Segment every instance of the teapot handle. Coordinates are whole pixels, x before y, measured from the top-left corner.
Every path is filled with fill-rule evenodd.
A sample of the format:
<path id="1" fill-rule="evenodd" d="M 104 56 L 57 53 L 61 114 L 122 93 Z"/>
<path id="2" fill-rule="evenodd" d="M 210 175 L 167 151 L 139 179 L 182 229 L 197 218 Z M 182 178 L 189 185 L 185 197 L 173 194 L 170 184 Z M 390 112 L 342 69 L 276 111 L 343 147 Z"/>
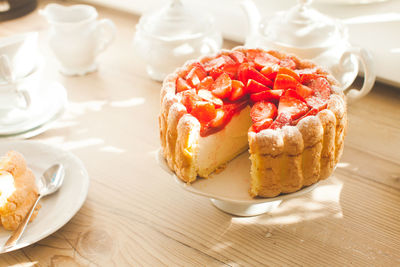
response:
<path id="1" fill-rule="evenodd" d="M 352 55 L 356 56 L 361 64 L 364 72 L 364 81 L 362 86 L 359 90 L 354 88 L 350 89 L 345 93 L 349 101 L 352 102 L 359 99 L 368 94 L 371 90 L 375 82 L 376 76 L 375 67 L 372 56 L 369 51 L 363 48 L 357 47 L 350 47 L 345 51 L 340 60 L 339 66 L 343 66 L 345 62 L 346 58 Z"/>
<path id="2" fill-rule="evenodd" d="M 114 23 L 109 19 L 101 19 L 103 20 L 99 20 L 97 25 L 97 29 L 99 32 L 99 45 L 97 50 L 97 54 L 101 53 L 103 51 L 112 43 L 115 38 L 116 32 L 116 28 Z"/>

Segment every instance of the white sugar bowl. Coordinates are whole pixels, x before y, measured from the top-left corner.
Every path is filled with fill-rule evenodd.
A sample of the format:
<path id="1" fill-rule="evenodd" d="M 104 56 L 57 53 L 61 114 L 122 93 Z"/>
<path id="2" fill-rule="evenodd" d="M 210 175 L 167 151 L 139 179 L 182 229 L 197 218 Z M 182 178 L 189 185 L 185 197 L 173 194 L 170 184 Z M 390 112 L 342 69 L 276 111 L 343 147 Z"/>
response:
<path id="1" fill-rule="evenodd" d="M 137 54 L 145 61 L 148 74 L 153 80 L 162 81 L 166 75 L 172 72 L 178 67 L 183 65 L 187 60 L 196 58 L 202 55 L 210 54 L 214 53 L 220 49 L 222 44 L 222 38 L 220 33 L 215 27 L 213 19 L 210 15 L 186 7 L 178 0 L 173 0 L 166 6 L 153 12 L 143 15 L 136 27 L 136 32 L 133 43 Z"/>

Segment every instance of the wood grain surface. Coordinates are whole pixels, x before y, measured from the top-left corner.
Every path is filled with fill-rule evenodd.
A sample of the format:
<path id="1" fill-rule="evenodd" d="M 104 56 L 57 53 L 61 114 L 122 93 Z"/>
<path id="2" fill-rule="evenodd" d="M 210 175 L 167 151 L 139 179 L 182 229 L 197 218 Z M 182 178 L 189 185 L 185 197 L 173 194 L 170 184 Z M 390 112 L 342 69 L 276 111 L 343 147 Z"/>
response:
<path id="1" fill-rule="evenodd" d="M 378 83 L 369 95 L 349 107 L 349 128 L 343 157 L 334 174 L 313 191 L 295 199 L 286 200 L 272 213 L 248 218 L 231 216 L 215 208 L 208 199 L 193 195 L 181 189 L 158 165 L 155 158 L 159 146 L 157 118 L 159 110 L 159 93 L 161 84 L 149 79 L 141 62 L 132 47 L 132 40 L 138 18 L 132 15 L 98 7 L 100 18 L 112 18 L 118 29 L 116 41 L 99 57 L 100 67 L 97 72 L 81 77 L 66 77 L 57 72 L 57 63 L 48 47 L 48 25 L 37 11 L 22 18 L 0 23 L 0 37 L 28 31 L 40 31 L 40 49 L 46 61 L 45 79 L 60 81 L 67 89 L 70 102 L 66 113 L 50 130 L 32 139 L 59 145 L 77 155 L 84 162 L 91 180 L 87 201 L 73 219 L 53 235 L 23 249 L 0 256 L 0 266 L 241 266 L 400 266 L 400 90 Z M 238 44 L 226 42 L 225 47 L 229 48 Z M 49 1 L 42 1 L 38 4 L 43 7 Z"/>

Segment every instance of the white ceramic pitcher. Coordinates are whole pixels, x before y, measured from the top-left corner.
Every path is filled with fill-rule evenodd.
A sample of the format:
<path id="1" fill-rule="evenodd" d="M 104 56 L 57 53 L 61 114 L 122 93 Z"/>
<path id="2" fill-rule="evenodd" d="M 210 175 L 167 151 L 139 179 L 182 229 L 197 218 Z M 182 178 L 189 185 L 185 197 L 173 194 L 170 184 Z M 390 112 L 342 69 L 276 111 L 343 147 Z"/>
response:
<path id="1" fill-rule="evenodd" d="M 79 5 L 65 6 L 57 4 L 48 4 L 41 12 L 51 26 L 49 41 L 49 45 L 53 51 L 61 65 L 61 72 L 66 75 L 84 75 L 97 69 L 96 57 L 109 46 L 114 39 L 116 31 L 114 23 L 108 19 L 97 20 L 98 14 L 94 7 L 87 5 Z"/>

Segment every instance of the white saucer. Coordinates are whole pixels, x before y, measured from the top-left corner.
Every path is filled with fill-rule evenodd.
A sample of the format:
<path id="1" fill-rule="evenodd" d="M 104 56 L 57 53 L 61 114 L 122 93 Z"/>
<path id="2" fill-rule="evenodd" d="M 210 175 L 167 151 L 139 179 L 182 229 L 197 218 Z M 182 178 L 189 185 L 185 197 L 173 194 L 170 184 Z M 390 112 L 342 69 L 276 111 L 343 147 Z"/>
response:
<path id="1" fill-rule="evenodd" d="M 56 147 L 35 141 L 4 141 L 0 143 L 0 155 L 4 155 L 8 151 L 12 149 L 23 154 L 27 162 L 28 167 L 32 169 L 37 179 L 39 179 L 44 170 L 53 164 L 60 163 L 64 165 L 66 173 L 63 184 L 59 191 L 51 195 L 44 198 L 40 202 L 42 206 L 35 220 L 27 226 L 26 230 L 14 250 L 30 245 L 52 234 L 66 224 L 79 210 L 83 204 L 87 195 L 89 184 L 89 177 L 85 168 L 81 160 L 71 153 Z M 2 246 L 10 236 L 11 232 L 3 229 L 0 225 L 0 246 Z"/>
<path id="2" fill-rule="evenodd" d="M 54 121 L 62 115 L 67 104 L 67 94 L 65 89 L 61 84 L 54 82 L 45 84 L 35 97 L 30 108 L 27 110 L 19 110 L 17 109 L 12 111 L 7 114 L 8 119 L 3 117 L 0 121 L 0 138 L 26 138 L 34 136 L 41 133 L 49 128 L 49 124 Z"/>
<path id="3" fill-rule="evenodd" d="M 157 160 L 160 166 L 167 172 L 174 177 L 175 181 L 184 189 L 192 193 L 209 198 L 214 205 L 225 212 L 235 215 L 242 216 L 254 216 L 268 212 L 279 206 L 280 202 L 283 200 L 299 196 L 312 190 L 316 187 L 318 183 L 312 185 L 304 188 L 296 192 L 288 194 L 283 194 L 279 196 L 271 198 L 252 198 L 249 194 L 250 167 L 251 163 L 249 159 L 249 153 L 245 152 L 240 155 L 227 164 L 227 167 L 221 172 L 217 174 L 213 173 L 208 179 L 198 179 L 193 184 L 188 184 L 179 179 L 169 168 L 164 158 L 160 149 L 157 154 Z"/>

